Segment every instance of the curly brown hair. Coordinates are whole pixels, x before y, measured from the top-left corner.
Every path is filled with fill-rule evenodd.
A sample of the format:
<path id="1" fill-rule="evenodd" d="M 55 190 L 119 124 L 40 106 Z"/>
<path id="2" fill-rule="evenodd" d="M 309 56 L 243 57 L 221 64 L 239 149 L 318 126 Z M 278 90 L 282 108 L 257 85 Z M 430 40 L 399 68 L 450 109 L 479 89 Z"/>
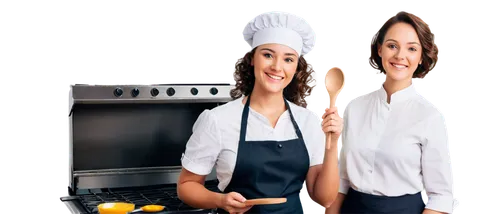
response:
<path id="1" fill-rule="evenodd" d="M 371 55 L 369 59 L 370 64 L 372 67 L 381 71 L 381 73 L 386 73 L 382 65 L 381 58 L 378 54 L 378 50 L 380 46 L 383 42 L 386 34 L 389 28 L 393 25 L 397 23 L 406 23 L 410 25 L 414 28 L 421 43 L 422 47 L 422 63 L 419 65 L 414 73 L 412 78 L 424 78 L 427 74 L 430 71 L 434 68 L 437 62 L 438 58 L 438 49 L 434 41 L 434 35 L 431 31 L 428 25 L 421 19 L 413 14 L 402 11 L 397 14 L 389 19 L 374 36 L 371 45 Z"/>
<path id="2" fill-rule="evenodd" d="M 314 86 L 309 86 L 308 84 L 314 81 L 312 74 L 314 71 L 311 65 L 307 64 L 306 60 L 301 55 L 299 58 L 297 69 L 293 79 L 285 88 L 283 92 L 284 98 L 299 106 L 306 108 L 307 104 L 305 97 L 309 96 Z M 230 91 L 230 94 L 233 99 L 237 99 L 244 95 L 247 96 L 251 93 L 254 87 L 255 81 L 254 67 L 250 64 L 253 58 L 256 50 L 256 48 L 245 54 L 244 57 L 238 60 L 235 66 L 234 78 L 236 82 L 235 88 Z"/>

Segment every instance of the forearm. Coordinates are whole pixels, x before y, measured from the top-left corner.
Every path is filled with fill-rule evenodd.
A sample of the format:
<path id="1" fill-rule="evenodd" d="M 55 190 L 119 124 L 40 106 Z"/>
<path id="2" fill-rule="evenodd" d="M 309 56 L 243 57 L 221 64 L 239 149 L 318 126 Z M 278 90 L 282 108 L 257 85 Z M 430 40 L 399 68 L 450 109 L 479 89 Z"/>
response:
<path id="1" fill-rule="evenodd" d="M 422 214 L 447 214 L 443 212 L 434 211 L 436 210 L 425 209 Z"/>
<path id="2" fill-rule="evenodd" d="M 330 207 L 326 209 L 325 214 L 339 214 L 341 206 L 345 198 L 345 195 L 341 193 L 338 193 L 338 195 L 335 201 Z"/>
<path id="3" fill-rule="evenodd" d="M 335 201 L 338 194 L 339 186 L 339 180 L 338 161 L 337 154 L 338 156 L 337 142 L 333 138 L 332 144 L 330 149 L 326 149 L 325 152 L 323 164 L 321 170 L 316 178 L 314 187 L 313 194 L 317 202 L 324 206 L 324 207 L 328 207 Z"/>
<path id="4" fill-rule="evenodd" d="M 178 195 L 180 199 L 185 203 L 193 207 L 197 208 L 206 209 L 210 209 L 219 208 L 221 200 L 222 200 L 223 194 L 214 192 L 207 189 L 201 184 L 197 182 L 192 181 L 188 181 L 179 185 L 178 191 Z"/>

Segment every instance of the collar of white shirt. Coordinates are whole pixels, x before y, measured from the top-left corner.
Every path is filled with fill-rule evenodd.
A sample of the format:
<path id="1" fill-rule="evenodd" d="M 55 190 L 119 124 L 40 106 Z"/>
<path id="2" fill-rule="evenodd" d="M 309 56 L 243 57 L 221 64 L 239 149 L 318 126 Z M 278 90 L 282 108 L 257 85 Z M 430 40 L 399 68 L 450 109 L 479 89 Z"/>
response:
<path id="1" fill-rule="evenodd" d="M 391 95 L 391 104 L 395 104 L 396 103 L 405 101 L 410 99 L 418 95 L 414 85 L 412 83 L 411 85 L 403 89 L 396 92 Z M 387 103 L 387 93 L 383 85 L 383 83 L 381 87 L 377 92 L 377 96 L 386 103 Z"/>

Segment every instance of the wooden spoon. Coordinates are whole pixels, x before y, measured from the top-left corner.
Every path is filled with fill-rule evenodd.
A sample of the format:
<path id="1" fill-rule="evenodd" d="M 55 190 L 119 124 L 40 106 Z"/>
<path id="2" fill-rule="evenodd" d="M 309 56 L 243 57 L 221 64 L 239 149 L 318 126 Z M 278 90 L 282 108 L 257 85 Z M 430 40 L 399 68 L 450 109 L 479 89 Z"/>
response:
<path id="1" fill-rule="evenodd" d="M 255 205 L 261 205 L 272 204 L 276 204 L 285 203 L 287 200 L 287 198 L 263 198 L 259 199 L 253 199 L 247 200 L 244 202 L 246 206 Z"/>
<path id="2" fill-rule="evenodd" d="M 330 97 L 330 108 L 334 108 L 335 106 L 336 99 L 338 95 L 342 89 L 344 84 L 344 75 L 341 69 L 335 67 L 335 68 L 330 69 L 327 73 L 325 79 L 325 85 Z M 326 149 L 330 149 L 331 143 L 331 133 L 327 133 L 327 138 Z"/>

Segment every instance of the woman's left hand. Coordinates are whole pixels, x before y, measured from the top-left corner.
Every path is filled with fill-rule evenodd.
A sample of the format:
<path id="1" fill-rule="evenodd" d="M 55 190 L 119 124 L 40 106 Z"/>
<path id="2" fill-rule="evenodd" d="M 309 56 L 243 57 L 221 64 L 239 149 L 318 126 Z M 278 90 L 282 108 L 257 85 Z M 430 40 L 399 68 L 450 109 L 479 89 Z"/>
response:
<path id="1" fill-rule="evenodd" d="M 334 140 L 338 140 L 342 132 L 343 128 L 343 120 L 339 115 L 336 107 L 330 109 L 326 109 L 324 114 L 322 117 L 323 121 L 322 122 L 322 129 L 325 134 L 330 133 L 332 133 L 332 137 Z"/>

